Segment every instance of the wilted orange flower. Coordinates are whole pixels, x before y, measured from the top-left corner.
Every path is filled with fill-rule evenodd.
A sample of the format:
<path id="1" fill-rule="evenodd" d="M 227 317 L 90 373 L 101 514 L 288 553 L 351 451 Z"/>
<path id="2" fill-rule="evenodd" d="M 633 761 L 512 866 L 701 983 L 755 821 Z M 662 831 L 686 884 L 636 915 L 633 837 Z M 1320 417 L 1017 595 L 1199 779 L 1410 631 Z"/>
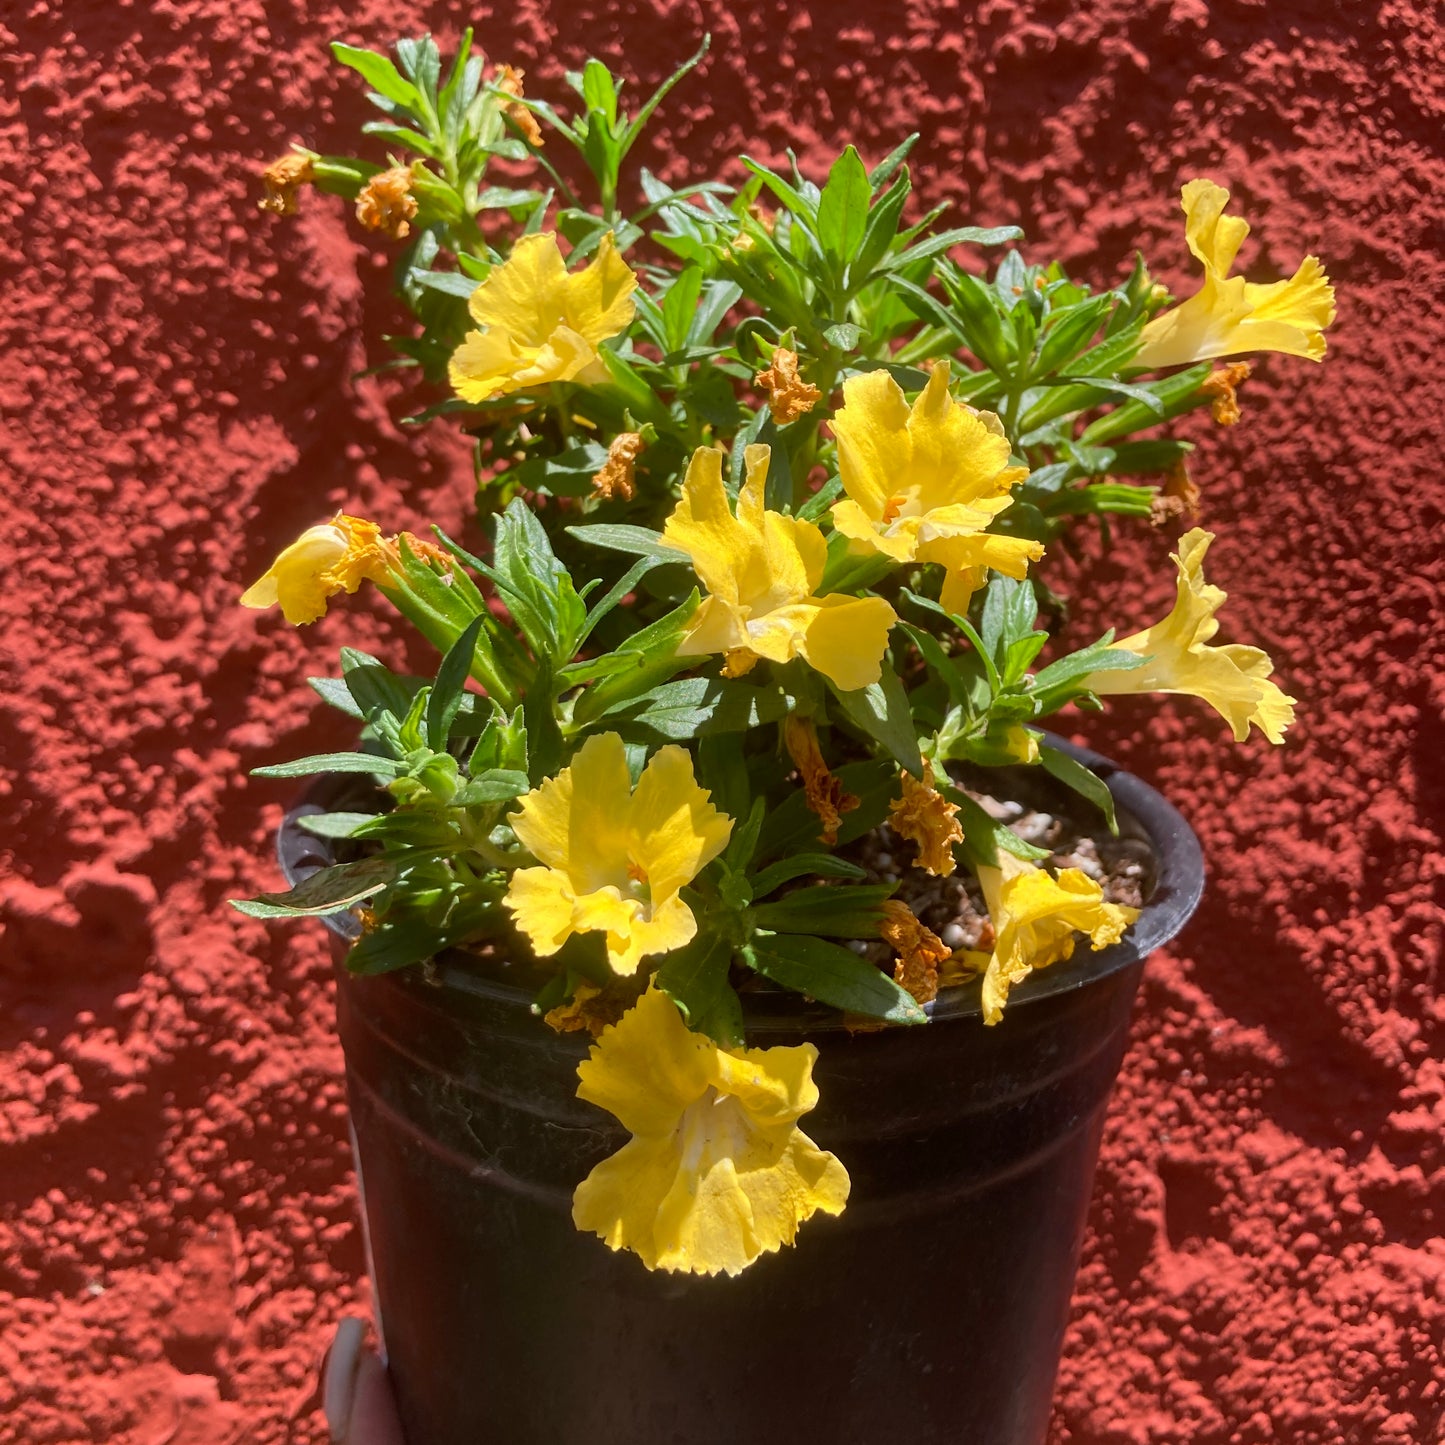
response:
<path id="1" fill-rule="evenodd" d="M 1185 460 L 1181 457 L 1169 471 L 1159 493 L 1151 503 L 1150 517 L 1153 525 L 1160 526 L 1179 517 L 1195 518 L 1199 513 L 1200 490 L 1190 477 Z"/>
<path id="2" fill-rule="evenodd" d="M 259 203 L 260 209 L 279 215 L 292 214 L 297 210 L 297 197 L 300 187 L 313 181 L 314 169 L 311 157 L 294 152 L 279 158 L 266 167 L 261 176 L 267 193 Z"/>
<path id="3" fill-rule="evenodd" d="M 770 366 L 756 374 L 755 383 L 767 392 L 772 418 L 777 425 L 785 425 L 805 414 L 821 399 L 822 393 L 818 388 L 801 377 L 798 367 L 799 358 L 796 352 L 781 346 L 774 349 Z"/>
<path id="4" fill-rule="evenodd" d="M 513 102 L 505 108 L 504 113 L 531 146 L 539 148 L 544 144 L 543 134 L 534 113 L 525 106 Z M 499 66 L 492 83 L 499 89 L 519 99 L 524 96 L 523 83 L 525 72 L 521 69 L 505 63 Z"/>
<path id="5" fill-rule="evenodd" d="M 584 980 L 577 984 L 571 1000 L 548 1011 L 543 1019 L 554 1031 L 561 1033 L 586 1031 L 594 1038 L 599 1037 L 605 1028 L 618 1022 L 636 1000 L 639 991 L 635 986 L 620 990 L 614 983 L 602 988 Z"/>
<path id="6" fill-rule="evenodd" d="M 392 240 L 404 239 L 410 232 L 410 222 L 417 214 L 418 204 L 411 192 L 412 179 L 409 167 L 397 166 L 376 175 L 363 188 L 356 199 L 356 215 L 359 222 L 367 229 L 384 233 Z"/>
<path id="7" fill-rule="evenodd" d="M 1199 391 L 1213 398 L 1211 413 L 1215 423 L 1226 426 L 1232 426 L 1240 420 L 1241 413 L 1235 389 L 1251 374 L 1251 365 L 1247 362 L 1234 362 L 1217 369 L 1200 384 Z"/>
<path id="8" fill-rule="evenodd" d="M 822 756 L 815 726 L 810 720 L 791 713 L 783 723 L 783 739 L 788 752 L 802 776 L 808 806 L 819 818 L 822 825 L 822 841 L 829 846 L 835 845 L 842 815 L 859 807 L 859 799 L 845 792 L 837 778 L 830 772 Z"/>
<path id="9" fill-rule="evenodd" d="M 882 904 L 884 919 L 880 927 L 880 935 L 898 954 L 894 971 L 894 980 L 920 1004 L 927 1004 L 937 995 L 939 984 L 939 965 L 950 957 L 951 950 L 900 901 L 891 899 Z"/>
<path id="10" fill-rule="evenodd" d="M 890 827 L 901 836 L 917 845 L 919 853 L 914 865 L 936 876 L 950 876 L 957 867 L 952 845 L 963 840 L 963 830 L 957 819 L 958 806 L 947 799 L 933 787 L 932 764 L 925 759 L 923 776 L 920 781 L 905 771 L 901 776 L 902 796 L 890 803 Z"/>
<path id="11" fill-rule="evenodd" d="M 644 449 L 642 437 L 637 432 L 622 432 L 610 444 L 607 460 L 592 479 L 593 492 L 600 500 L 611 500 L 616 497 L 628 502 L 635 496 L 635 464 Z"/>

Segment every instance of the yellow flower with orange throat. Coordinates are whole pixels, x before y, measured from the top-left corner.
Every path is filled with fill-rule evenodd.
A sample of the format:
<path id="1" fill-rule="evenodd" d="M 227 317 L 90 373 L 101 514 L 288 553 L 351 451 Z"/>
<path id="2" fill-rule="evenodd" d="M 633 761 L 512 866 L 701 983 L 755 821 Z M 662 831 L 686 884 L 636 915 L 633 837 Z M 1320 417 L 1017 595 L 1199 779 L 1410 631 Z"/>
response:
<path id="1" fill-rule="evenodd" d="M 697 921 L 679 891 L 725 848 L 734 822 L 711 805 L 710 794 L 696 783 L 690 753 L 678 746 L 664 746 L 649 761 L 633 789 L 624 744 L 615 732 L 589 737 L 565 769 L 523 797 L 509 821 L 518 838 L 541 864 L 515 871 L 504 901 L 538 957 L 552 957 L 575 933 L 604 932 L 608 961 L 615 974 L 633 974 L 644 956 L 668 952 L 689 942 L 697 934 Z"/>
<path id="2" fill-rule="evenodd" d="M 339 592 L 355 593 L 364 579 L 386 584 L 399 562 L 395 539 L 384 538 L 377 523 L 340 513 L 331 522 L 309 528 L 279 554 L 268 571 L 241 596 L 241 605 L 259 610 L 279 604 L 287 621 L 295 626 L 314 622 L 326 613 L 328 599 Z"/>
<path id="3" fill-rule="evenodd" d="M 603 237 L 594 259 L 580 271 L 569 273 L 553 233 L 520 237 L 506 261 L 494 269 L 469 297 L 469 313 L 483 330 L 469 332 L 450 360 L 451 386 L 464 401 L 477 402 L 562 380 L 590 384 L 608 379 L 599 352 L 600 343 L 625 331 L 635 315 L 636 276 L 618 254 L 610 232 Z"/>
<path id="4" fill-rule="evenodd" d="M 934 366 L 928 384 L 910 409 L 900 386 L 887 371 L 877 370 L 850 378 L 844 385 L 844 405 L 830 423 L 837 439 L 840 479 L 847 497 L 832 507 L 833 527 L 853 541 L 856 549 L 880 553 L 897 562 L 937 562 L 946 568 L 941 605 L 961 616 L 989 567 L 1023 580 L 1029 563 L 1043 555 L 1040 542 L 991 534 L 986 530 L 1012 502 L 1011 489 L 1028 475 L 1028 468 L 1010 465 L 1010 445 L 997 418 L 956 403 L 949 393 L 950 364 L 944 359 Z"/>
<path id="5" fill-rule="evenodd" d="M 990 1026 L 999 1022 L 1011 988 L 1036 970 L 1071 958 L 1078 934 L 1086 934 L 1094 950 L 1117 943 L 1127 927 L 1139 917 L 1137 909 L 1104 901 L 1101 886 L 1077 868 L 1062 868 L 1056 877 L 1046 870 L 999 849 L 997 866 L 982 866 L 977 870 L 995 932 L 995 945 L 985 967 L 982 991 L 984 1022 Z"/>
<path id="6" fill-rule="evenodd" d="M 761 658 L 781 663 L 800 656 L 844 692 L 866 687 L 879 680 L 888 634 L 898 617 L 884 599 L 836 594 L 817 597 L 827 558 L 827 539 L 814 523 L 767 509 L 763 500 L 771 448 L 756 444 L 745 449 L 745 480 L 733 514 L 723 482 L 721 453 L 711 448 L 697 448 L 688 467 L 681 498 L 663 530 L 663 542 L 686 553 L 708 591 L 678 651 L 680 656 L 727 655 L 727 675 L 739 675 Z"/>
<path id="7" fill-rule="evenodd" d="M 1141 332 L 1141 345 L 1132 365 L 1147 369 L 1159 369 L 1248 352 L 1274 351 L 1322 361 L 1326 348 L 1323 332 L 1335 318 L 1334 291 L 1318 258 L 1306 255 L 1291 279 L 1258 285 L 1227 274 L 1250 228 L 1243 218 L 1224 214 L 1230 193 L 1206 178 L 1187 182 L 1181 192 L 1187 246 L 1205 270 L 1204 282 L 1193 296 L 1150 321 Z"/>
<path id="8" fill-rule="evenodd" d="M 1220 626 L 1215 615 L 1228 594 L 1203 579 L 1203 560 L 1215 534 L 1196 527 L 1180 538 L 1178 553 L 1171 555 L 1178 569 L 1177 596 L 1172 612 L 1153 626 L 1116 641 L 1114 647 L 1146 656 L 1147 662 L 1134 669 L 1091 673 L 1081 684 L 1097 694 L 1172 693 L 1194 696 L 1204 700 L 1229 722 L 1236 742 L 1247 740 L 1252 723 L 1274 744 L 1282 743 L 1284 732 L 1294 719 L 1294 701 L 1269 678 L 1274 668 L 1265 651 L 1241 644 L 1207 645 Z"/>
<path id="9" fill-rule="evenodd" d="M 597 1233 L 612 1250 L 631 1249 L 650 1270 L 735 1275 L 765 1253 L 793 1243 L 799 1227 L 816 1213 L 841 1214 L 851 1185 L 842 1163 L 801 1131 L 797 1121 L 817 1104 L 818 1090 L 811 1077 L 818 1050 L 811 1044 L 727 1051 L 686 1027 L 674 1002 L 654 986 L 614 1026 L 607 1028 L 579 1068 L 578 1097 L 612 1112 L 634 1137 L 592 1171 L 574 1193 L 573 1218 L 577 1228 Z"/>

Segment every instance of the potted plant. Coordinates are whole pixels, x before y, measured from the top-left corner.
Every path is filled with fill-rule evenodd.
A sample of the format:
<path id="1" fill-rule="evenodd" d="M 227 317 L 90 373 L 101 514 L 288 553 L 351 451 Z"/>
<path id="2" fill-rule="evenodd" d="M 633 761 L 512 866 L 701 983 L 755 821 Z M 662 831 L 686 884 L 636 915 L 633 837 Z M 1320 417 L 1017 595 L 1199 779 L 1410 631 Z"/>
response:
<path id="1" fill-rule="evenodd" d="M 352 198 L 360 223 L 406 245 L 396 276 L 420 330 L 396 343 L 476 438 L 478 494 L 491 542 L 480 556 L 438 531 L 396 534 L 345 513 L 307 529 L 242 599 L 302 625 L 369 583 L 439 650 L 435 676 L 411 677 L 351 648 L 315 689 L 361 725 L 357 749 L 259 769 L 266 777 L 324 777 L 287 819 L 280 847 L 292 887 L 236 905 L 254 917 L 326 917 L 338 939 L 340 1013 L 380 1311 L 403 1420 L 414 1441 L 810 1439 L 1041 1442 L 1102 1119 L 1142 959 L 1186 921 L 1202 886 L 1197 846 L 1179 816 L 1146 785 L 1043 730 L 1047 718 L 1123 693 L 1188 693 L 1278 744 L 1294 713 L 1257 648 L 1213 642 L 1224 594 L 1204 578 L 1211 533 L 1191 526 L 1175 546 L 1176 604 L 1146 626 L 1039 661 L 1064 604 L 1048 586 L 1049 549 L 1090 518 L 1189 519 L 1188 441 L 1144 432 L 1202 405 L 1233 421 L 1248 350 L 1321 357 L 1333 297 L 1313 257 L 1290 280 L 1258 286 L 1227 274 L 1247 227 L 1208 179 L 1185 185 L 1186 238 L 1206 273 L 1198 292 L 1175 306 L 1139 262 L 1124 285 L 1099 292 L 1009 250 L 986 279 L 970 266 L 1018 232 L 905 220 L 910 139 L 871 171 L 850 145 L 818 185 L 743 157 L 746 184 L 670 187 L 642 171 L 640 206 L 624 210 L 623 162 L 654 107 L 701 51 L 632 116 L 600 61 L 569 78 L 581 102 L 569 116 L 523 94 L 520 73 L 472 54 L 470 32 L 447 70 L 429 37 L 381 54 L 335 47 L 373 88 L 388 165 L 299 151 L 267 170 L 267 208 L 286 213 L 307 184 Z M 550 156 L 573 149 L 589 191 Z"/>

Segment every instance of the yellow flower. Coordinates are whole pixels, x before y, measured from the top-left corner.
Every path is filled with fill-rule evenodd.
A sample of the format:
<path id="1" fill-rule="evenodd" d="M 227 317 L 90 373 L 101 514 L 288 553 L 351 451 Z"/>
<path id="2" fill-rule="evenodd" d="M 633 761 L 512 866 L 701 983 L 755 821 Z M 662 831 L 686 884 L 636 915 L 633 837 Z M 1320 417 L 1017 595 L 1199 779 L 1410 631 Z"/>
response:
<path id="1" fill-rule="evenodd" d="M 611 732 L 588 738 L 568 767 L 520 800 L 520 809 L 508 819 L 521 842 L 544 866 L 516 870 L 504 900 L 538 956 L 553 956 L 574 933 L 605 931 L 608 960 L 616 974 L 631 975 L 644 955 L 667 952 L 688 942 L 696 935 L 696 919 L 678 892 L 724 849 L 734 822 L 709 804 L 710 794 L 696 783 L 691 756 L 680 746 L 664 746 L 649 761 L 633 791 L 622 738 Z"/>
<path id="2" fill-rule="evenodd" d="M 1065 868 L 1055 878 L 1045 871 L 1000 849 L 997 867 L 980 866 L 978 874 L 995 932 L 995 944 L 984 975 L 982 998 L 985 1024 L 998 1023 L 1011 988 L 1035 970 L 1071 958 L 1078 931 L 1087 934 L 1094 950 L 1117 943 L 1125 930 L 1139 916 L 1136 909 L 1103 901 L 1101 887 L 1079 869 Z"/>
<path id="3" fill-rule="evenodd" d="M 878 597 L 814 596 L 824 571 L 827 547 L 822 532 L 813 523 L 764 509 L 764 489 L 771 449 L 758 445 L 746 448 L 746 479 L 733 516 L 722 481 L 722 454 L 711 448 L 698 448 L 689 466 L 680 501 L 664 527 L 663 542 L 687 553 L 708 592 L 678 652 L 684 656 L 728 654 L 728 675 L 740 675 L 758 656 L 781 663 L 800 656 L 842 690 L 852 691 L 879 681 L 888 632 L 897 620 L 891 605 Z"/>
<path id="4" fill-rule="evenodd" d="M 1141 348 L 1132 364 L 1148 369 L 1158 369 L 1252 351 L 1275 351 L 1321 361 L 1327 348 L 1322 332 L 1335 319 L 1334 292 L 1317 257 L 1306 255 L 1292 279 L 1257 285 L 1227 274 L 1250 227 L 1243 218 L 1223 214 L 1230 193 L 1208 179 L 1194 179 L 1181 192 L 1187 245 L 1206 270 L 1202 286 L 1194 296 L 1150 321 L 1141 332 Z"/>
<path id="5" fill-rule="evenodd" d="M 938 562 L 947 569 L 941 605 L 960 615 L 990 566 L 1018 580 L 1025 577 L 1028 563 L 1042 555 L 1042 545 L 1031 540 L 989 534 L 986 529 L 1011 503 L 1011 488 L 1027 476 L 1027 468 L 1009 466 L 1010 446 L 996 417 L 970 410 L 949 397 L 949 362 L 937 362 L 927 385 L 910 410 L 900 387 L 885 370 L 854 376 L 844 386 L 844 405 L 831 422 L 837 440 L 840 475 L 847 498 L 832 508 L 834 527 L 864 549 L 882 553 L 898 562 Z"/>
<path id="6" fill-rule="evenodd" d="M 557 381 L 597 382 L 608 377 L 597 350 L 601 342 L 622 332 L 633 320 L 636 276 L 618 255 L 610 231 L 602 240 L 595 259 L 581 271 L 569 275 L 553 233 L 520 237 L 507 261 L 493 270 L 468 301 L 472 318 L 486 329 L 469 333 L 450 360 L 450 380 L 459 397 L 472 403 Z"/>
<path id="7" fill-rule="evenodd" d="M 614 1027 L 607 1028 L 579 1068 L 579 1097 L 612 1112 L 634 1137 L 618 1152 L 597 1166 L 575 1191 L 572 1217 L 578 1228 L 597 1233 L 611 1249 L 632 1249 L 649 1269 L 735 1275 L 760 1256 L 793 1242 L 799 1226 L 817 1212 L 841 1214 L 849 1193 L 849 1178 L 838 1158 L 818 1148 L 797 1126 L 797 1120 L 815 1106 L 819 1094 L 810 1074 L 818 1052 L 813 1045 L 726 1051 L 686 1028 L 674 1003 L 654 987 Z"/>
<path id="8" fill-rule="evenodd" d="M 240 597 L 241 605 L 262 610 L 279 603 L 287 621 L 295 625 L 314 622 L 325 614 L 329 597 L 340 591 L 355 593 L 363 580 L 387 582 L 396 553 L 394 541 L 384 539 L 376 523 L 339 513 L 332 522 L 310 528 L 280 553 L 268 571 Z"/>
<path id="9" fill-rule="evenodd" d="M 1293 701 L 1270 678 L 1272 663 L 1263 650 L 1239 644 L 1207 646 L 1219 627 L 1215 614 L 1228 594 L 1203 580 L 1203 560 L 1214 534 L 1196 527 L 1181 537 L 1178 553 L 1172 555 L 1179 572 L 1176 603 L 1170 614 L 1154 626 L 1116 641 L 1115 647 L 1147 656 L 1150 660 L 1136 669 L 1092 673 L 1082 683 L 1096 694 L 1175 693 L 1202 698 L 1230 723 L 1236 741 L 1247 740 L 1252 722 L 1274 743 L 1282 743 L 1284 730 L 1294 721 Z"/>

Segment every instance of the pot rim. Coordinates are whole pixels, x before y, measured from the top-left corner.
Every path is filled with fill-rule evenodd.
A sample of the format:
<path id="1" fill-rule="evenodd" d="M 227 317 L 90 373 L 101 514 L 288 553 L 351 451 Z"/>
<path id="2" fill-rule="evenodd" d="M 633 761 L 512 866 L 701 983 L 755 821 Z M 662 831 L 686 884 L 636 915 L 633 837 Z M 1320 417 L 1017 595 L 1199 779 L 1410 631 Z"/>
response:
<path id="1" fill-rule="evenodd" d="M 1195 833 L 1179 811 L 1156 789 L 1105 756 L 1055 734 L 1045 733 L 1046 742 L 1098 774 L 1114 796 L 1122 830 L 1151 843 L 1155 854 L 1155 887 L 1121 942 L 1098 951 L 1077 950 L 1069 960 L 1035 972 L 1011 989 L 1007 1011 L 1011 1015 L 1099 982 L 1139 963 L 1179 934 L 1196 909 L 1204 889 L 1203 853 Z M 531 1011 L 533 991 L 450 963 L 444 951 L 424 983 L 415 968 L 369 976 L 372 982 L 405 989 L 439 1012 L 447 1013 L 446 995 Z M 767 991 L 741 994 L 748 1033 L 843 1032 L 847 1027 L 841 1012 L 791 993 Z M 324 853 L 329 841 L 304 832 L 297 826 L 299 819 L 328 809 L 308 796 L 287 810 L 277 837 L 277 856 L 288 885 L 293 885 L 326 864 Z M 972 980 L 943 989 L 925 1009 L 932 1022 L 982 1019 L 981 982 Z M 353 912 L 325 916 L 321 920 L 336 937 L 349 943 L 359 936 L 360 924 Z"/>

